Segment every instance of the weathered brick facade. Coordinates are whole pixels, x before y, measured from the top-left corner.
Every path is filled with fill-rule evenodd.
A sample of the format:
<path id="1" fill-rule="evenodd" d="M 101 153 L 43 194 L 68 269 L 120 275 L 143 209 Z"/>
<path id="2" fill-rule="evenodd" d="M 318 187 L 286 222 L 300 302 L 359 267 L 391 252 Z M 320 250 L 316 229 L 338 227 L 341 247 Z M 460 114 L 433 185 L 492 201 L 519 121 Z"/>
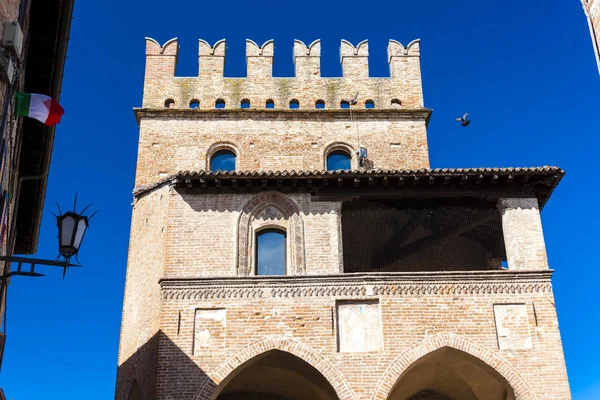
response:
<path id="1" fill-rule="evenodd" d="M 598 67 L 600 73 L 600 0 L 581 0 L 583 5 L 584 11 L 589 25 L 592 43 L 595 54 Z"/>
<path id="2" fill-rule="evenodd" d="M 320 43 L 294 43 L 296 78 L 272 78 L 273 41 L 260 45 L 247 41 L 248 78 L 223 78 L 225 44 L 199 41 L 199 78 L 174 77 L 178 48 L 176 39 L 162 46 L 148 38 L 143 108 L 136 110 L 140 131 L 136 186 L 122 323 L 116 399 L 358 399 L 499 399 L 571 399 L 569 390 L 539 212 L 563 174 L 558 168 L 490 170 L 429 170 L 426 129 L 431 112 L 423 107 L 418 40 L 405 47 L 392 40 L 388 49 L 391 78 L 369 78 L 367 41 L 355 47 L 344 40 L 340 48 L 344 78 L 320 78 Z M 344 240 L 362 230 L 341 221 L 363 221 L 366 214 L 380 219 L 367 231 L 402 250 L 373 254 L 372 265 L 360 265 L 350 273 Z M 257 233 L 274 227 L 286 233 L 285 276 L 258 276 L 256 263 Z M 225 148 L 236 155 L 236 172 L 208 172 L 212 155 Z M 329 152 L 342 149 L 352 157 L 352 171 L 315 172 L 324 170 Z M 456 264 L 451 258 L 475 253 L 486 256 L 487 264 Z M 422 269 L 403 269 L 405 257 L 422 259 Z M 402 217 L 414 209 L 425 210 L 423 220 L 413 221 Z M 368 158 L 360 166 L 355 151 L 360 147 L 368 148 Z M 340 108 L 341 100 L 360 94 L 350 110 Z M 225 109 L 214 109 L 217 99 L 225 100 Z M 250 108 L 239 109 L 243 99 L 250 100 Z M 325 109 L 314 109 L 318 100 L 325 102 Z M 365 109 L 366 101 L 373 100 L 375 109 Z M 453 246 L 463 250 L 444 256 Z M 273 100 L 274 108 L 265 109 L 268 100 Z M 299 109 L 288 108 L 297 99 Z M 447 210 L 435 215 L 426 210 Z M 387 215 L 398 216 L 388 224 Z M 499 266 L 506 259 L 509 268 Z"/>

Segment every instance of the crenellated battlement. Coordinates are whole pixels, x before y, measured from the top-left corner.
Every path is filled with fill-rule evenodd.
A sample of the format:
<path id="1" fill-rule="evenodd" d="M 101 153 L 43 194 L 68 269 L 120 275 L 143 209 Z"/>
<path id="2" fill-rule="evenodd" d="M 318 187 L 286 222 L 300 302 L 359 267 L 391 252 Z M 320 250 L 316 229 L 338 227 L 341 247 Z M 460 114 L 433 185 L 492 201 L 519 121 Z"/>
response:
<path id="1" fill-rule="evenodd" d="M 355 45 L 343 39 L 340 45 L 340 61 L 342 66 L 343 78 L 321 78 L 321 43 L 319 39 L 308 45 L 299 40 L 294 40 L 293 55 L 296 76 L 292 78 L 273 77 L 274 40 L 269 40 L 260 45 L 250 39 L 246 39 L 247 78 L 224 78 L 224 69 L 226 53 L 226 40 L 220 40 L 212 45 L 203 40 L 199 40 L 198 54 L 199 72 L 197 77 L 175 77 L 179 47 L 176 39 L 171 39 L 162 46 L 153 39 L 146 38 L 146 69 L 143 108 L 189 108 L 191 104 L 200 109 L 214 109 L 217 103 L 225 108 L 240 108 L 243 102 L 245 108 L 262 109 L 271 104 L 277 109 L 296 108 L 311 109 L 323 104 L 325 109 L 339 109 L 343 100 L 359 93 L 357 107 L 372 106 L 379 109 L 396 108 L 423 108 L 423 100 L 419 59 L 420 55 L 419 40 L 412 41 L 407 47 L 392 39 L 388 46 L 389 78 L 375 78 L 369 76 L 369 45 L 367 39 Z"/>

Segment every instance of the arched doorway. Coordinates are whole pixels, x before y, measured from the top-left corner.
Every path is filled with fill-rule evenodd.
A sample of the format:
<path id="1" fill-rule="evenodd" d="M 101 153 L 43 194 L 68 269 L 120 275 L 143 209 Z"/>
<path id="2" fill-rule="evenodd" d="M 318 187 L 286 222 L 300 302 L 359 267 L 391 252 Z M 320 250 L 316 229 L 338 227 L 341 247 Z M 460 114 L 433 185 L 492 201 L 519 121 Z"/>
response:
<path id="1" fill-rule="evenodd" d="M 278 350 L 271 350 L 247 361 L 234 370 L 219 386 L 212 397 L 218 400 L 338 400 L 335 390 L 327 380 L 319 371 L 303 360 L 289 353 Z"/>
<path id="2" fill-rule="evenodd" d="M 515 400 L 514 390 L 502 376 L 487 364 L 477 358 L 462 351 L 448 347 L 443 347 L 424 356 L 411 365 L 398 380 L 392 390 L 388 400 Z"/>

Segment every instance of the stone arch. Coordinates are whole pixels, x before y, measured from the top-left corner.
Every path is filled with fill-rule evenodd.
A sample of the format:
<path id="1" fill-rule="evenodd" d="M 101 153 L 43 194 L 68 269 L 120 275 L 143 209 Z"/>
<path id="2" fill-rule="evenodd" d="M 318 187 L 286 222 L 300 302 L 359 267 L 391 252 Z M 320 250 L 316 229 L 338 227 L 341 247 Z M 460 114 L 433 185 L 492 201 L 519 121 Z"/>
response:
<path id="1" fill-rule="evenodd" d="M 211 144 L 206 151 L 205 156 L 205 168 L 207 172 L 211 170 L 210 166 L 211 160 L 214 154 L 222 150 L 226 150 L 230 151 L 234 153 L 236 158 L 236 170 L 239 170 L 239 166 L 241 153 L 240 149 L 241 147 L 236 143 L 229 141 L 222 141 Z"/>
<path id="2" fill-rule="evenodd" d="M 207 377 L 196 393 L 194 400 L 211 400 L 219 384 L 225 380 L 230 374 L 244 363 L 255 357 L 272 350 L 279 350 L 294 355 L 307 363 L 316 369 L 331 384 L 340 400 L 357 400 L 356 396 L 344 376 L 324 357 L 310 347 L 296 340 L 277 337 L 271 337 L 251 344 L 245 348 L 231 356 L 222 363 L 217 368 L 214 373 Z"/>
<path id="3" fill-rule="evenodd" d="M 399 355 L 388 367 L 384 373 L 383 377 L 379 380 L 371 400 L 386 400 L 390 395 L 396 383 L 412 364 L 416 362 L 424 356 L 444 347 L 449 347 L 461 351 L 479 359 L 493 369 L 507 381 L 513 389 L 517 400 L 535 400 L 537 398 L 530 387 L 514 368 L 503 358 L 496 354 L 486 347 L 480 345 L 464 337 L 453 333 L 441 333 L 425 339 L 413 347 Z"/>
<path id="4" fill-rule="evenodd" d="M 295 275 L 304 275 L 306 272 L 303 220 L 298 207 L 293 201 L 286 196 L 278 192 L 273 191 L 269 191 L 260 194 L 249 201 L 245 206 L 241 212 L 238 223 L 237 236 L 237 262 L 236 269 L 237 275 L 248 276 L 252 273 L 252 261 L 253 254 L 252 247 L 254 231 L 252 227 L 252 221 L 255 216 L 269 206 L 274 206 L 287 221 L 286 231 L 288 239 L 288 251 L 290 255 L 288 259 L 290 263 L 286 270 Z"/>

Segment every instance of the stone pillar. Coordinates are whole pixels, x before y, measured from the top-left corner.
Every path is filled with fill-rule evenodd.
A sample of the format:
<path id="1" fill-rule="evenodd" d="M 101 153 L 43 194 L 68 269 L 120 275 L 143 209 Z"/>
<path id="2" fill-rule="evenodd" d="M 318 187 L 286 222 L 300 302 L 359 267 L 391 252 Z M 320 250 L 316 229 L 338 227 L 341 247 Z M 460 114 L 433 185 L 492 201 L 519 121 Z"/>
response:
<path id="1" fill-rule="evenodd" d="M 502 218 L 503 233 L 505 244 L 509 270 L 517 271 L 530 270 L 541 270 L 548 269 L 546 250 L 543 234 L 538 202 L 536 198 L 505 198 L 499 200 L 498 205 Z"/>

